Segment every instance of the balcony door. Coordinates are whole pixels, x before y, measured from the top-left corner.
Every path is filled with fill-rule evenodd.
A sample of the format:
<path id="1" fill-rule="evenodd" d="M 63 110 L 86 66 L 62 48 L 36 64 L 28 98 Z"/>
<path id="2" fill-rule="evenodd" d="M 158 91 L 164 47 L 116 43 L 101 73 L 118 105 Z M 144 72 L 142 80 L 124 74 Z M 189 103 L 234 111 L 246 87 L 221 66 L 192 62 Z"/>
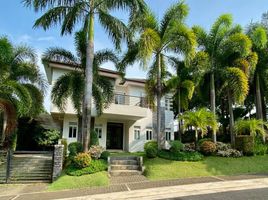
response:
<path id="1" fill-rule="evenodd" d="M 106 148 L 109 149 L 117 149 L 122 150 L 123 148 L 123 124 L 121 123 L 112 123 L 108 122 L 107 125 L 107 133 Z"/>

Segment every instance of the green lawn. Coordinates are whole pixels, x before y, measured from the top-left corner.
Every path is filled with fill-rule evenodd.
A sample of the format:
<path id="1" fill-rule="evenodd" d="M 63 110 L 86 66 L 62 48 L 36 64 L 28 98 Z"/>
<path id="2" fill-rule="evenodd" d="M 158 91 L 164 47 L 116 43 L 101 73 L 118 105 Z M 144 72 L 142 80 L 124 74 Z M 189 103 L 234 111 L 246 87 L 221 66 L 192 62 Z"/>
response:
<path id="1" fill-rule="evenodd" d="M 151 180 L 171 179 L 180 178 L 196 177 L 213 176 L 246 174 L 255 173 L 268 172 L 268 155 L 263 156 L 245 157 L 237 158 L 233 158 L 211 157 L 205 157 L 203 161 L 195 162 L 190 162 L 172 161 L 159 158 L 151 159 L 145 161 L 146 171 L 146 176 Z"/>
<path id="2" fill-rule="evenodd" d="M 63 173 L 57 180 L 48 186 L 48 190 L 51 191 L 59 190 L 72 189 L 76 189 L 88 187 L 99 186 L 105 186 L 109 185 L 109 180 L 107 172 L 99 172 L 97 173 L 88 175 L 78 176 L 69 176 Z"/>

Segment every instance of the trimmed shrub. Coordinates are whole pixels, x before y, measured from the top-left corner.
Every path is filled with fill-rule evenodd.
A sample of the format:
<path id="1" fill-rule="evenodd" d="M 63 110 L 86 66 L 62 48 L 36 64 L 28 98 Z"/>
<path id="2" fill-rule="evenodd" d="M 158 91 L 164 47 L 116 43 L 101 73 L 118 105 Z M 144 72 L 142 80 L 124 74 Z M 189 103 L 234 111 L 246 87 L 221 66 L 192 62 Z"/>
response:
<path id="1" fill-rule="evenodd" d="M 217 142 L 216 145 L 216 150 L 219 151 L 228 151 L 226 150 L 231 149 L 231 145 L 229 144 L 228 144 L 221 142 Z"/>
<path id="2" fill-rule="evenodd" d="M 68 145 L 69 155 L 71 157 L 75 156 L 79 153 L 83 151 L 83 147 L 81 143 L 79 142 L 73 142 Z"/>
<path id="3" fill-rule="evenodd" d="M 158 156 L 161 158 L 168 159 L 168 160 L 185 161 L 198 161 L 202 160 L 204 156 L 198 152 L 171 152 L 166 150 L 162 150 L 158 152 Z"/>
<path id="4" fill-rule="evenodd" d="M 268 146 L 265 144 L 263 144 L 262 138 L 258 137 L 256 137 L 254 141 L 254 155 L 265 155 L 268 149 Z"/>
<path id="5" fill-rule="evenodd" d="M 250 156 L 254 154 L 254 137 L 249 135 L 239 135 L 235 137 L 235 148 L 240 151 L 242 151 L 244 155 Z"/>
<path id="6" fill-rule="evenodd" d="M 209 155 L 213 154 L 216 150 L 216 144 L 210 141 L 205 141 L 201 143 L 200 148 L 201 153 L 203 153 L 205 155 Z"/>
<path id="7" fill-rule="evenodd" d="M 89 146 L 90 144 L 89 148 L 90 147 L 94 145 L 99 145 L 99 139 L 98 135 L 96 131 L 92 130 L 90 134 L 90 143 Z"/>
<path id="8" fill-rule="evenodd" d="M 102 147 L 99 145 L 94 145 L 90 147 L 89 152 L 89 153 L 93 159 L 99 159 L 101 155 L 104 150 L 103 147 Z"/>
<path id="9" fill-rule="evenodd" d="M 195 144 L 193 143 L 187 143 L 185 144 L 184 145 L 184 151 L 189 152 L 195 152 Z"/>
<path id="10" fill-rule="evenodd" d="M 73 163 L 77 168 L 81 169 L 89 166 L 91 161 L 91 158 L 89 154 L 87 153 L 79 153 L 74 157 L 73 162 Z"/>
<path id="11" fill-rule="evenodd" d="M 241 157 L 243 156 L 242 152 L 239 151 L 235 149 L 228 149 L 226 150 L 219 150 L 216 155 L 222 157 L 232 157 L 236 158 Z"/>
<path id="12" fill-rule="evenodd" d="M 106 161 L 101 159 L 99 160 L 92 160 L 89 166 L 85 168 L 81 169 L 77 169 L 76 166 L 72 165 L 68 167 L 65 171 L 68 175 L 73 176 L 79 176 L 83 175 L 96 173 L 98 172 L 107 170 L 108 166 Z"/>
<path id="13" fill-rule="evenodd" d="M 170 141 L 170 146 L 171 144 L 170 151 L 172 152 L 176 152 L 183 151 L 184 150 L 184 146 L 182 142 L 177 140 L 175 141 Z"/>
<path id="14" fill-rule="evenodd" d="M 198 146 L 201 146 L 203 142 L 208 141 L 212 142 L 214 141 L 210 138 L 203 138 L 198 141 Z"/>
<path id="15" fill-rule="evenodd" d="M 109 155 L 110 157 L 110 152 L 108 151 L 103 151 L 101 154 L 100 158 L 106 160 L 107 162 Z"/>
<path id="16" fill-rule="evenodd" d="M 145 142 L 144 149 L 145 153 L 148 158 L 153 158 L 157 157 L 158 150 L 158 146 L 156 141 L 150 141 L 146 143 Z"/>

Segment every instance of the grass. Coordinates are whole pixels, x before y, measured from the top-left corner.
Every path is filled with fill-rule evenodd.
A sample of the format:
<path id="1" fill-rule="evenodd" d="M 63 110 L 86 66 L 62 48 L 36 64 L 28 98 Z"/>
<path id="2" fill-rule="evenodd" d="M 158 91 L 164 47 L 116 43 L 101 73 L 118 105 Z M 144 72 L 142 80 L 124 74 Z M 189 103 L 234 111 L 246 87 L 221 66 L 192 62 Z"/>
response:
<path id="1" fill-rule="evenodd" d="M 78 189 L 87 187 L 100 186 L 105 186 L 109 185 L 109 180 L 107 172 L 99 172 L 97 173 L 88 175 L 78 176 L 70 176 L 63 173 L 57 180 L 48 186 L 48 191 L 64 190 L 69 189 Z"/>
<path id="2" fill-rule="evenodd" d="M 268 155 L 263 156 L 246 157 L 236 158 L 210 157 L 205 157 L 203 161 L 195 162 L 190 162 L 172 161 L 160 158 L 150 159 L 145 160 L 146 171 L 145 172 L 148 179 L 153 180 L 159 180 L 180 178 L 199 177 L 212 176 L 231 175 L 246 174 L 257 173 L 268 172 Z"/>

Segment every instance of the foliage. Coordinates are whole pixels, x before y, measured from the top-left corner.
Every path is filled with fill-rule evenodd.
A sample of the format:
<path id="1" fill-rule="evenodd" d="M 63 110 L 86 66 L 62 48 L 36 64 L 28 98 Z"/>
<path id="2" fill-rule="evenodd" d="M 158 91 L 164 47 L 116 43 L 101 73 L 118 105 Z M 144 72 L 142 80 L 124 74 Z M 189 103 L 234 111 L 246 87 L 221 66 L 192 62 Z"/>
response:
<path id="1" fill-rule="evenodd" d="M 91 162 L 91 158 L 89 154 L 87 153 L 78 153 L 73 159 L 73 161 L 72 161 L 75 166 L 80 169 L 84 168 L 89 166 Z"/>
<path id="2" fill-rule="evenodd" d="M 44 146 L 47 147 L 51 146 L 55 144 L 57 144 L 58 140 L 60 137 L 60 132 L 57 130 L 49 130 L 42 132 L 39 136 L 35 138 L 37 142 L 40 146 Z"/>
<path id="3" fill-rule="evenodd" d="M 216 150 L 219 151 L 228 151 L 226 150 L 231 149 L 231 145 L 229 144 L 228 144 L 221 142 L 217 142 L 216 145 Z"/>
<path id="4" fill-rule="evenodd" d="M 90 147 L 89 152 L 88 152 L 93 159 L 99 159 L 101 155 L 104 150 L 102 146 L 98 145 L 94 145 Z"/>
<path id="5" fill-rule="evenodd" d="M 235 141 L 235 148 L 240 151 L 242 151 L 244 155 L 246 155 L 250 156 L 254 154 L 254 138 L 253 136 L 245 135 L 238 135 L 240 136 L 236 136 Z"/>
<path id="6" fill-rule="evenodd" d="M 108 166 L 106 161 L 104 160 L 98 159 L 100 160 L 92 160 L 89 165 L 90 166 L 81 169 L 76 167 L 75 165 L 71 165 L 65 170 L 68 175 L 73 176 L 80 176 L 88 174 L 92 174 L 103 171 L 107 170 Z"/>
<path id="7" fill-rule="evenodd" d="M 69 155 L 71 157 L 75 156 L 79 153 L 83 151 L 82 150 L 83 148 L 81 143 L 79 142 L 73 142 L 68 145 Z"/>
<path id="8" fill-rule="evenodd" d="M 158 155 L 160 158 L 164 158 L 169 160 L 184 161 L 199 161 L 203 159 L 203 155 L 197 152 L 172 152 L 164 150 L 160 150 L 158 153 Z"/>
<path id="9" fill-rule="evenodd" d="M 147 157 L 150 158 L 155 158 L 157 155 L 158 150 L 158 146 L 156 141 L 148 141 L 150 142 L 146 142 L 144 146 L 144 150 Z"/>
<path id="10" fill-rule="evenodd" d="M 263 144 L 262 138 L 260 137 L 255 137 L 254 142 L 254 155 L 265 155 L 267 153 L 268 149 L 268 148 L 267 144 Z"/>
<path id="11" fill-rule="evenodd" d="M 92 130 L 90 136 L 90 146 L 100 145 L 99 144 L 99 137 L 96 131 Z"/>
<path id="12" fill-rule="evenodd" d="M 216 144 L 210 141 L 205 141 L 201 143 L 200 148 L 201 153 L 203 153 L 205 155 L 209 155 L 213 154 L 216 150 Z"/>
<path id="13" fill-rule="evenodd" d="M 235 123 L 235 133 L 239 135 L 250 135 L 255 137 L 257 135 L 265 135 L 266 133 L 265 128 L 267 128 L 268 127 L 268 123 L 263 121 L 264 120 L 252 119 L 248 119 L 246 120 L 240 120 Z"/>
<path id="14" fill-rule="evenodd" d="M 225 150 L 221 150 L 217 151 L 216 155 L 222 157 L 231 157 L 236 158 L 241 157 L 243 156 L 242 152 L 239 151 L 235 149 L 229 149 Z"/>
<path id="15" fill-rule="evenodd" d="M 178 140 L 174 141 L 170 141 L 170 146 L 171 146 L 169 150 L 174 153 L 176 152 L 183 151 L 184 150 L 184 146 L 182 142 L 180 141 L 176 141 Z"/>
<path id="16" fill-rule="evenodd" d="M 64 166 L 66 166 L 66 162 L 68 150 L 68 146 L 67 139 L 66 138 L 62 138 L 61 140 L 61 144 L 64 146 L 63 153 L 63 158 Z"/>
<path id="17" fill-rule="evenodd" d="M 201 146 L 203 142 L 208 141 L 212 142 L 214 141 L 210 138 L 203 138 L 199 140 L 198 141 L 198 146 Z"/>
<path id="18" fill-rule="evenodd" d="M 193 143 L 185 143 L 184 146 L 184 151 L 189 152 L 195 152 L 196 151 L 195 148 L 195 144 Z"/>
<path id="19" fill-rule="evenodd" d="M 110 156 L 110 152 L 108 151 L 103 151 L 101 154 L 100 158 L 107 161 L 109 156 Z"/>

